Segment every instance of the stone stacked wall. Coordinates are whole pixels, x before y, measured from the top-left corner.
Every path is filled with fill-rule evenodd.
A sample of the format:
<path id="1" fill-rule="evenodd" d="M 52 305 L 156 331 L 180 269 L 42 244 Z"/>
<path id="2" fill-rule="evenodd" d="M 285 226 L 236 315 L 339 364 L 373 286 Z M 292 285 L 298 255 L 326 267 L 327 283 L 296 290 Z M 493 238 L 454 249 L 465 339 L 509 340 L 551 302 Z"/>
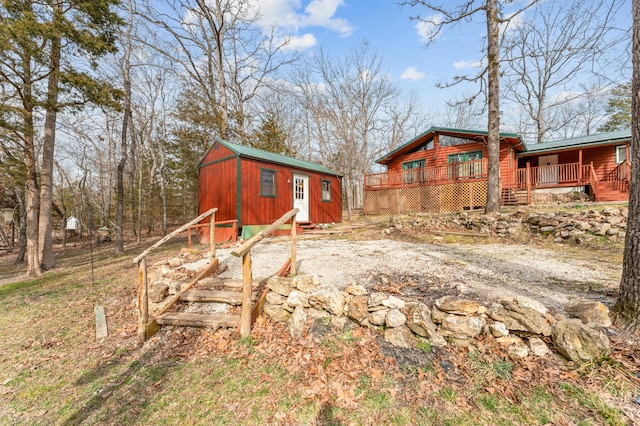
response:
<path id="1" fill-rule="evenodd" d="M 396 347 L 408 348 L 417 346 L 420 341 L 436 347 L 451 345 L 466 347 L 478 336 L 489 333 L 501 344 L 505 345 L 513 356 L 525 357 L 529 355 L 544 356 L 549 352 L 548 341 L 560 353 L 571 360 L 579 362 L 588 361 L 604 354 L 609 347 L 609 341 L 603 330 L 611 324 L 606 306 L 598 302 L 583 302 L 567 307 L 565 317 L 551 315 L 543 305 L 530 299 L 501 300 L 488 306 L 475 301 L 448 295 L 439 299 L 431 306 L 403 297 L 381 292 L 369 292 L 363 285 L 352 283 L 343 291 L 327 286 L 323 286 L 315 276 L 298 276 L 291 278 L 271 277 L 267 284 L 270 291 L 263 311 L 275 322 L 285 322 L 292 337 L 300 337 L 311 319 L 321 319 L 342 328 L 349 319 L 362 326 L 379 329 L 386 340 Z"/>
<path id="2" fill-rule="evenodd" d="M 507 237 L 511 235 L 516 235 L 523 231 L 553 236 L 555 242 L 569 241 L 579 243 L 585 242 L 600 237 L 605 237 L 611 239 L 624 239 L 626 229 L 628 212 L 627 208 L 605 208 L 600 210 L 592 209 L 575 212 L 528 212 L 519 211 L 511 213 L 501 213 L 494 215 L 488 215 L 472 212 L 464 212 L 447 215 L 432 215 L 419 213 L 411 216 L 395 216 L 390 219 L 390 226 L 381 232 L 389 235 L 398 230 L 421 227 L 453 231 L 464 230 Z"/>

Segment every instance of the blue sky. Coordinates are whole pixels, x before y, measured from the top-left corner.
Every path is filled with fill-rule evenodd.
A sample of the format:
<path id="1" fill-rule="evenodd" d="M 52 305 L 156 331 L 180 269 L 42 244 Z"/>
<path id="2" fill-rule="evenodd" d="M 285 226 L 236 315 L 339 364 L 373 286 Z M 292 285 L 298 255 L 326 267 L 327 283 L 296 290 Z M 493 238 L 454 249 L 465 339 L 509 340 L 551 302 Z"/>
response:
<path id="1" fill-rule="evenodd" d="M 463 24 L 447 28 L 434 44 L 425 49 L 425 40 L 421 33 L 418 23 L 409 19 L 410 15 L 416 13 L 417 9 L 403 8 L 393 1 L 368 0 L 259 0 L 261 13 L 266 21 L 277 21 L 282 31 L 293 37 L 292 44 L 298 47 L 302 53 L 311 52 L 314 48 L 321 47 L 331 55 L 342 56 L 365 40 L 375 47 L 383 58 L 390 79 L 399 84 L 404 91 L 419 90 L 429 109 L 440 105 L 465 90 L 461 87 L 442 89 L 435 87 L 436 83 L 449 80 L 455 75 L 463 73 L 482 59 L 481 48 L 482 35 L 487 30 L 481 15 L 476 22 Z"/>
<path id="2" fill-rule="evenodd" d="M 313 49 L 321 47 L 330 55 L 339 57 L 365 40 L 375 47 L 383 58 L 390 79 L 398 84 L 404 91 L 417 90 L 422 100 L 425 111 L 433 113 L 442 110 L 446 102 L 456 100 L 473 91 L 478 87 L 469 83 L 465 86 L 459 85 L 446 89 L 437 88 L 435 84 L 450 81 L 455 75 L 474 74 L 474 67 L 483 59 L 482 42 L 486 27 L 483 13 L 477 14 L 472 22 L 466 21 L 454 26 L 446 27 L 434 43 L 425 49 L 424 28 L 408 18 L 417 13 L 427 14 L 424 9 L 399 6 L 395 0 L 256 0 L 265 21 L 277 23 L 280 33 L 292 38 L 291 45 L 296 47 L 304 54 L 312 54 Z M 630 27 L 630 0 L 623 0 L 629 13 L 622 17 L 621 27 Z M 507 13 L 519 9 L 527 0 L 514 0 L 508 7 Z M 445 5 L 454 4 L 459 0 L 444 0 Z M 527 18 L 527 12 L 517 16 L 518 20 Z M 548 1 L 560 0 L 541 0 L 541 5 Z"/>

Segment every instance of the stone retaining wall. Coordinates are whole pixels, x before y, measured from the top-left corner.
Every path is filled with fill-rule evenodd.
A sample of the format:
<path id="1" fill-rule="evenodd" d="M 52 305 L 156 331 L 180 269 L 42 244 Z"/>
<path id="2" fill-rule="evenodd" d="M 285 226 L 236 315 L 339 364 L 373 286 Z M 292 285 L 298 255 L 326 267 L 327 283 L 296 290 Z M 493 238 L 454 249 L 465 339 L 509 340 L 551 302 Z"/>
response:
<path id="1" fill-rule="evenodd" d="M 609 348 L 609 340 L 603 332 L 611 323 L 606 306 L 598 302 L 583 302 L 567 307 L 567 317 L 554 317 L 539 303 L 527 298 L 503 300 L 486 306 L 481 303 L 452 296 L 445 296 L 439 299 L 431 306 L 410 299 L 380 292 L 369 292 L 364 286 L 352 283 L 343 291 L 322 285 L 315 276 L 298 276 L 291 278 L 271 277 L 267 284 L 270 291 L 263 311 L 275 322 L 286 322 L 290 333 L 294 337 L 301 337 L 309 319 L 323 318 L 340 327 L 349 319 L 360 325 L 380 329 L 386 340 L 396 347 L 408 348 L 416 346 L 419 340 L 423 340 L 436 347 L 451 345 L 467 347 L 477 335 L 490 334 L 501 344 L 507 346 L 511 355 L 523 357 L 530 355 L 543 356 L 549 352 L 548 341 L 561 354 L 573 361 L 584 362 L 602 355 Z"/>
<path id="2" fill-rule="evenodd" d="M 423 227 L 454 230 L 458 229 L 507 237 L 523 231 L 546 235 L 552 235 L 555 242 L 572 241 L 579 243 L 598 237 L 606 237 L 612 239 L 624 239 L 626 228 L 628 212 L 628 208 L 606 208 L 599 210 L 591 209 L 578 212 L 528 212 L 519 211 L 511 213 L 501 213 L 493 215 L 486 215 L 479 213 L 463 212 L 451 215 L 439 215 L 417 214 L 413 216 L 395 216 L 390 219 L 391 225 L 382 232 L 391 235 L 394 231 L 408 228 Z"/>

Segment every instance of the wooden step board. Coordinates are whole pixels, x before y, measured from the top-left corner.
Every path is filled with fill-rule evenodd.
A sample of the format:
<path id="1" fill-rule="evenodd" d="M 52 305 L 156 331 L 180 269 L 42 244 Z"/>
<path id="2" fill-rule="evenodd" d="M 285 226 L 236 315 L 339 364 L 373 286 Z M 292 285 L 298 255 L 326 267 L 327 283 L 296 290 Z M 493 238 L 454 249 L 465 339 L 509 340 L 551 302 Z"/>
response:
<path id="1" fill-rule="evenodd" d="M 156 322 L 161 325 L 187 326 L 196 327 L 210 327 L 215 329 L 220 328 L 228 328 L 239 327 L 240 323 L 240 315 L 234 315 L 211 314 L 203 313 L 176 312 L 168 312 L 156 318 Z"/>
<path id="2" fill-rule="evenodd" d="M 199 284 L 204 285 L 224 286 L 231 288 L 242 288 L 243 283 L 242 279 L 231 279 L 209 278 L 204 278 L 199 281 Z M 262 282 L 266 281 L 266 277 L 262 279 L 255 279 L 252 284 L 252 287 L 258 287 Z"/>
<path id="3" fill-rule="evenodd" d="M 180 298 L 182 301 L 195 302 L 209 302 L 226 303 L 232 305 L 242 305 L 242 292 L 226 291 L 200 290 L 196 289 L 192 289 L 182 293 Z"/>

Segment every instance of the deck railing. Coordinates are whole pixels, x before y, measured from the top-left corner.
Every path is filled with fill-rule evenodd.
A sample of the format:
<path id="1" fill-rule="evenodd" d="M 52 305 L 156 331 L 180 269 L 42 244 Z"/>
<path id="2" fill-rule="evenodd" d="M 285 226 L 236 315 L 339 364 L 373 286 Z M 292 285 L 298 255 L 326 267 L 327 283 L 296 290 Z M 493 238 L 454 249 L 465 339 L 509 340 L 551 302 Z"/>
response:
<path id="1" fill-rule="evenodd" d="M 514 174 L 515 183 L 520 190 L 528 187 L 526 186 L 537 187 L 552 187 L 558 185 L 573 184 L 580 185 L 588 183 L 591 165 L 581 165 L 578 163 L 567 163 L 564 164 L 521 168 L 517 169 Z"/>
<path id="2" fill-rule="evenodd" d="M 622 163 L 618 164 L 618 166 L 606 175 L 605 180 L 608 181 L 630 181 L 631 171 L 631 167 L 630 163 L 625 159 Z"/>
<path id="3" fill-rule="evenodd" d="M 469 180 L 487 177 L 487 160 L 475 160 L 464 162 L 456 162 L 443 166 L 428 167 L 372 174 L 365 175 L 365 189 L 379 189 L 393 187 L 411 186 L 429 184 L 440 184 L 463 180 Z"/>

